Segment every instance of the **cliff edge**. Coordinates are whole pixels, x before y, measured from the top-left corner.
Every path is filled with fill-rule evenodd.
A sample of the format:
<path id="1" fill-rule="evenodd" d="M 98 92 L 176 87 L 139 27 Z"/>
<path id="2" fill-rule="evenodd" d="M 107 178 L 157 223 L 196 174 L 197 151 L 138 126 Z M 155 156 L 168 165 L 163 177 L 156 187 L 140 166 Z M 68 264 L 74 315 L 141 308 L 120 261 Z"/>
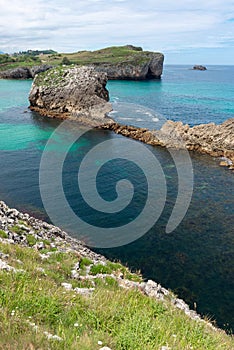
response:
<path id="1" fill-rule="evenodd" d="M 37 75 L 34 80 L 29 95 L 30 109 L 35 111 L 42 115 L 50 117 L 64 119 L 73 119 L 85 124 L 92 126 L 96 126 L 106 122 L 108 123 L 111 119 L 105 116 L 113 108 L 109 102 L 108 104 L 109 96 L 108 90 L 106 88 L 107 78 L 106 73 L 96 72 L 94 68 L 82 66 L 83 67 L 58 67 Z"/>

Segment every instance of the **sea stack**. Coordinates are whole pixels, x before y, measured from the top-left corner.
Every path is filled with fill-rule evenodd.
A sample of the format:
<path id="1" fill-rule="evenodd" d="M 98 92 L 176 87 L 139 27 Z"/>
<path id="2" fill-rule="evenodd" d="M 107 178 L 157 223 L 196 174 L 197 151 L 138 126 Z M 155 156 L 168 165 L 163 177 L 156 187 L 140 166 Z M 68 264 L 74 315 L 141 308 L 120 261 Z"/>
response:
<path id="1" fill-rule="evenodd" d="M 73 119 L 85 124 L 92 126 L 96 126 L 113 121 L 105 115 L 110 112 L 112 108 L 109 102 L 109 94 L 106 88 L 107 76 L 104 72 L 96 72 L 94 68 L 85 66 L 79 67 L 73 67 L 59 67 L 51 69 L 43 73 L 37 74 L 33 82 L 29 97 L 30 105 L 30 109 L 35 111 L 44 116 L 45 116 L 63 119 Z"/>
<path id="2" fill-rule="evenodd" d="M 204 66 L 202 65 L 201 65 L 194 65 L 193 68 L 193 70 L 197 70 L 204 71 L 208 69 Z"/>

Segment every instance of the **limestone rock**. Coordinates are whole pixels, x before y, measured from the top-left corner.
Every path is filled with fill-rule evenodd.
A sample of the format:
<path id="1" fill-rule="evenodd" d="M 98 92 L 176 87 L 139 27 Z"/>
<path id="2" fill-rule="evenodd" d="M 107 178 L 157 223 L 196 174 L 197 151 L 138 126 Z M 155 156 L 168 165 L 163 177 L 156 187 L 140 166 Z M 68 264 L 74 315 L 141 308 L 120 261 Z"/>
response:
<path id="1" fill-rule="evenodd" d="M 123 61 L 115 64 L 111 63 L 98 63 L 94 65 L 97 72 L 105 72 L 110 80 L 135 80 L 156 79 L 160 79 L 162 74 L 163 68 L 164 55 L 160 53 L 144 52 L 134 61 L 126 62 L 128 61 Z"/>
<path id="2" fill-rule="evenodd" d="M 31 78 L 31 74 L 30 73 L 29 68 L 25 67 L 20 67 L 12 69 L 11 69 L 4 71 L 0 72 L 0 78 L 3 79 L 27 79 Z"/>
<path id="3" fill-rule="evenodd" d="M 221 164 L 223 166 L 227 166 L 231 169 L 233 169 L 234 159 L 234 118 L 231 118 L 219 125 L 212 123 L 199 125 L 192 127 L 181 122 L 176 122 L 169 120 L 164 124 L 160 130 L 152 131 L 145 128 L 141 128 L 115 123 L 101 126 L 103 128 L 111 130 L 118 134 L 138 140 L 151 145 L 158 145 L 169 148 L 184 149 L 191 151 L 195 151 L 217 157 L 223 157 Z"/>
<path id="4" fill-rule="evenodd" d="M 108 90 L 106 89 L 107 77 L 105 73 L 96 72 L 94 68 L 85 66 L 79 67 L 73 66 L 75 67 L 58 67 L 37 75 L 34 80 L 29 96 L 30 108 L 38 112 L 42 115 L 64 119 L 67 118 L 73 119 L 85 124 L 96 126 L 106 122 L 108 123 L 111 119 L 105 116 L 112 110 L 111 104 L 107 102 L 109 98 Z"/>
<path id="5" fill-rule="evenodd" d="M 35 77 L 35 75 L 41 72 L 43 72 L 53 67 L 50 65 L 40 65 L 42 66 L 26 67 L 18 67 L 13 69 L 9 69 L 5 71 L 0 72 L 0 78 L 3 79 L 30 79 Z"/>

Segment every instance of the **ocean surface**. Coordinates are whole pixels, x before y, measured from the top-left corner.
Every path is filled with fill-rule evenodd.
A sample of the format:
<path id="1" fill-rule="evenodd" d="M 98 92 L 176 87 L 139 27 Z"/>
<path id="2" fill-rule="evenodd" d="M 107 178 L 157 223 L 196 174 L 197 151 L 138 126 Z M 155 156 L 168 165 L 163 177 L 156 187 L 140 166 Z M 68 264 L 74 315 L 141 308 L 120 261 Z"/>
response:
<path id="1" fill-rule="evenodd" d="M 123 142 L 125 138 L 108 131 L 98 130 L 90 130 L 81 136 L 71 147 L 66 148 L 71 136 L 79 127 L 75 125 L 62 134 L 53 134 L 62 122 L 41 117 L 28 109 L 28 95 L 32 81 L 12 81 L 0 80 L 0 196 L 8 205 L 30 213 L 42 219 L 50 220 L 43 206 L 39 185 L 46 186 L 48 181 L 53 186 L 56 180 L 51 182 L 54 168 L 53 159 L 66 152 L 66 156 L 62 168 L 62 185 L 67 202 L 76 214 L 91 225 L 103 228 L 117 228 L 121 233 L 122 226 L 134 222 L 146 205 L 149 186 L 146 176 L 150 169 L 142 169 L 127 158 L 128 145 Z M 170 152 L 164 149 L 145 145 L 144 148 L 154 156 L 162 170 L 159 174 L 164 177 L 161 185 L 166 185 L 165 202 L 161 211 L 152 205 L 148 220 L 157 215 L 155 224 L 141 237 L 130 243 L 113 248 L 96 249 L 110 258 L 120 260 L 135 270 L 141 270 L 145 278 L 151 278 L 174 291 L 177 295 L 185 300 L 200 313 L 216 321 L 219 326 L 230 331 L 234 328 L 234 234 L 233 230 L 234 218 L 234 179 L 232 171 L 219 167 L 219 160 L 205 155 L 190 153 L 193 170 L 193 192 L 190 205 L 180 224 L 172 232 L 166 233 L 166 227 L 176 202 L 179 178 L 178 165 Z M 234 115 L 234 66 L 208 66 L 208 71 L 193 71 L 187 66 L 165 66 L 162 81 L 133 82 L 127 81 L 109 81 L 108 87 L 113 105 L 112 116 L 121 123 L 147 127 L 153 129 L 158 128 L 167 119 L 180 120 L 191 125 L 210 122 L 221 123 Z M 127 180 L 132 184 L 134 192 L 132 198 L 128 197 L 126 188 L 126 198 L 130 199 L 125 208 L 118 212 L 110 211 L 99 211 L 87 204 L 81 194 L 77 177 L 80 165 L 86 154 L 105 141 L 113 146 L 111 159 L 106 159 L 103 153 L 94 154 L 93 163 L 97 170 L 97 192 L 103 199 L 111 204 L 118 196 L 116 185 L 120 180 Z M 65 228 L 69 230 L 66 211 L 59 208 L 59 195 L 55 190 L 52 195 L 48 192 L 48 200 L 52 201 Z M 46 173 L 40 176 L 40 162 L 43 154 L 53 154 Z M 139 159 L 144 159 L 144 151 L 139 146 L 140 142 L 130 141 L 136 148 L 136 154 Z M 70 234 L 81 239 L 79 227 L 70 227 Z M 46 146 L 47 142 L 52 136 L 52 142 Z M 126 154 L 122 159 L 120 153 Z"/>

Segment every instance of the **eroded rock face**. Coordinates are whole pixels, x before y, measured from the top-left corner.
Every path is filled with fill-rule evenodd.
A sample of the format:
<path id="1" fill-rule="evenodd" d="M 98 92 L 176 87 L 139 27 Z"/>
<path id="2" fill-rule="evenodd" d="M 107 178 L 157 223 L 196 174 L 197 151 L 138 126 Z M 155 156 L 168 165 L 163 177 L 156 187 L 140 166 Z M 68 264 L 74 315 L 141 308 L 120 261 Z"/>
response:
<path id="1" fill-rule="evenodd" d="M 112 63 L 101 63 L 95 64 L 95 69 L 99 72 L 105 72 L 110 80 L 137 80 L 156 79 L 160 79 L 162 74 L 163 68 L 164 55 L 160 53 L 147 53 L 147 52 L 136 58 L 136 62 L 123 62 L 114 64 Z"/>
<path id="2" fill-rule="evenodd" d="M 88 125 L 95 126 L 99 125 L 103 123 L 107 123 L 112 120 L 105 115 L 112 110 L 111 103 L 108 103 L 109 97 L 108 90 L 106 89 L 107 77 L 105 73 L 96 72 L 94 68 L 82 66 L 83 67 L 61 67 L 52 69 L 35 77 L 29 96 L 30 108 L 38 112 L 42 115 L 64 119 L 66 118 L 73 119 Z"/>
<path id="3" fill-rule="evenodd" d="M 181 122 L 177 122 L 169 121 L 164 124 L 160 131 L 155 133 L 157 137 L 161 133 L 166 136 L 163 141 L 165 145 L 167 144 L 171 144 L 171 146 L 176 146 L 180 144 L 184 145 L 189 150 L 193 150 L 209 154 L 213 156 L 226 156 L 234 161 L 234 118 L 226 120 L 223 124 L 217 125 L 215 123 L 203 124 L 192 127 L 185 125 Z"/>
<path id="4" fill-rule="evenodd" d="M 30 79 L 35 77 L 35 75 L 41 72 L 43 72 L 53 67 L 49 65 L 39 65 L 41 66 L 27 67 L 20 67 L 0 72 L 0 78 L 3 79 Z"/>
<path id="5" fill-rule="evenodd" d="M 160 130 L 155 131 L 151 131 L 145 128 L 140 128 L 124 125 L 120 125 L 116 123 L 104 126 L 104 128 L 112 130 L 116 133 L 135 139 L 154 146 L 158 145 L 169 148 L 183 149 L 184 148 L 191 151 L 196 151 L 216 157 L 225 157 L 221 165 L 234 169 L 234 118 L 232 118 L 219 125 L 213 124 L 215 123 L 203 124 L 192 127 L 181 122 L 167 121 Z"/>

